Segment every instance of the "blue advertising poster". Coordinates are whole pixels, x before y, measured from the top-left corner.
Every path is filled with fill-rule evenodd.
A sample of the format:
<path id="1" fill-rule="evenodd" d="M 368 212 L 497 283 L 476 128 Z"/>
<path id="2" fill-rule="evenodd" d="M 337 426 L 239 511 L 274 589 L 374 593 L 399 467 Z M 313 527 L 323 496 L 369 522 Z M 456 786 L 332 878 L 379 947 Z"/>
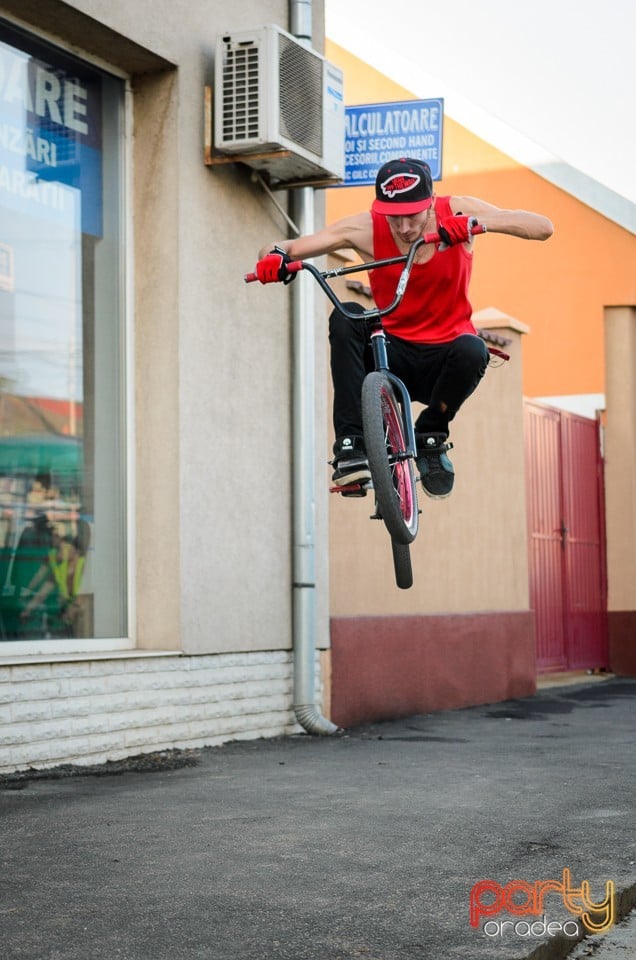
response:
<path id="1" fill-rule="evenodd" d="M 345 178 L 342 186 L 365 186 L 374 184 L 378 168 L 389 160 L 399 157 L 410 157 L 428 162 L 434 181 L 442 178 L 443 98 L 362 105 L 347 107 L 345 111 Z"/>
<path id="2" fill-rule="evenodd" d="M 10 209 L 35 217 L 64 223 L 81 208 L 81 231 L 99 237 L 102 233 L 102 200 L 101 81 L 97 73 L 49 50 L 41 57 L 35 48 L 30 55 L 0 41 L 0 202 Z"/>

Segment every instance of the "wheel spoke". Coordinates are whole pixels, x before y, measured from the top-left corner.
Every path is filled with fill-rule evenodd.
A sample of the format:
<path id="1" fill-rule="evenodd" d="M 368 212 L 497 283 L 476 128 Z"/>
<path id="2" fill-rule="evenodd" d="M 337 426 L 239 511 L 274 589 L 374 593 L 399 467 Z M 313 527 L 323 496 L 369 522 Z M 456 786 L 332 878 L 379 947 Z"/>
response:
<path id="1" fill-rule="evenodd" d="M 406 460 L 400 457 L 405 453 L 401 425 L 396 419 L 396 410 L 391 398 L 385 390 L 382 394 L 382 401 L 384 424 L 385 443 L 389 457 L 389 463 L 393 483 L 402 513 L 407 523 L 411 520 L 414 507 L 411 495 L 411 486 L 405 472 L 410 469 Z"/>

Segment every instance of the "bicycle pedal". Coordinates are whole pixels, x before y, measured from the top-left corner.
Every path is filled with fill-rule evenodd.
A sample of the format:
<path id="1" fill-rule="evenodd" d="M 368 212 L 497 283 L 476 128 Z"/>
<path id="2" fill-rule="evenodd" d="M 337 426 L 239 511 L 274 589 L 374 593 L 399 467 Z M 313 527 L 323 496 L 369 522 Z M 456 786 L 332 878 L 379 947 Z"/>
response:
<path id="1" fill-rule="evenodd" d="M 352 495 L 364 495 L 361 493 L 363 486 L 360 482 L 355 483 L 329 486 L 329 493 L 336 493 Z"/>
<path id="2" fill-rule="evenodd" d="M 369 489 L 372 489 L 372 485 L 371 481 L 364 481 L 343 485 L 330 487 L 329 491 L 333 493 L 339 493 L 347 497 L 365 497 Z"/>
<path id="3" fill-rule="evenodd" d="M 359 485 L 357 489 L 347 489 L 341 490 L 342 496 L 350 498 L 355 497 L 359 498 L 367 496 L 367 489 L 363 485 Z"/>

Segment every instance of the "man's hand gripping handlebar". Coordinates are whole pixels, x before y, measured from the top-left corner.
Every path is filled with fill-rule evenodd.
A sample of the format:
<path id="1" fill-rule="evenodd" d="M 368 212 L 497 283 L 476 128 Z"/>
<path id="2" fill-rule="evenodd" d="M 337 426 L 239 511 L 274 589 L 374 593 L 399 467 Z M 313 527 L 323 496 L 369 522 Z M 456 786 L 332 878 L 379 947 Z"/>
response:
<path id="1" fill-rule="evenodd" d="M 459 213 L 456 215 L 439 219 L 438 224 L 438 232 L 442 240 L 441 249 L 454 245 L 470 241 L 474 234 L 485 232 L 485 227 L 479 225 L 477 218 L 473 216 L 466 216 Z"/>
<path id="2" fill-rule="evenodd" d="M 253 282 L 257 280 L 264 284 L 275 282 L 289 283 L 294 279 L 297 272 L 304 268 L 301 260 L 294 261 L 280 248 L 275 247 L 272 251 L 258 261 L 254 272 L 245 275 L 245 282 Z"/>

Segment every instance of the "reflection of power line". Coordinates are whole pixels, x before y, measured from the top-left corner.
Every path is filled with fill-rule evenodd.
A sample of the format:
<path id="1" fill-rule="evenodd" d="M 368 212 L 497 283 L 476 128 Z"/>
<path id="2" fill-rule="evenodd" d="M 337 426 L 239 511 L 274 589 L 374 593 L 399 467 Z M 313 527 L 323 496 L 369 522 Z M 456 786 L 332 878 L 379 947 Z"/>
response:
<path id="1" fill-rule="evenodd" d="M 58 294 L 41 293 L 31 290 L 27 290 L 21 288 L 16 291 L 16 299 L 19 304 L 21 297 L 28 297 L 34 300 L 43 300 L 48 304 L 52 301 L 60 302 L 75 305 L 81 304 L 81 297 Z"/>
<path id="2" fill-rule="evenodd" d="M 64 379 L 71 377 L 73 381 L 78 387 L 82 378 L 83 368 L 81 361 L 64 362 L 49 355 L 34 353 L 29 357 L 14 361 L 7 369 L 11 369 L 11 380 L 30 379 L 38 369 L 42 376 L 47 378 L 51 377 L 57 380 Z"/>
<path id="3" fill-rule="evenodd" d="M 46 328 L 47 330 L 56 332 L 60 330 L 68 332 L 69 326 L 73 325 L 80 329 L 81 323 L 78 318 L 74 317 L 69 318 L 68 315 L 63 315 L 43 317 L 41 316 L 24 316 L 18 317 L 12 325 L 14 335 L 28 337 L 28 333 L 29 329 L 37 329 Z"/>
<path id="4" fill-rule="evenodd" d="M 80 359 L 84 356 L 81 348 L 76 347 L 70 348 L 64 344 L 55 343 L 50 345 L 45 345 L 29 348 L 23 348 L 12 350 L 6 350 L 0 349 L 0 357 L 8 358 L 14 360 L 23 357 L 39 357 L 58 353 L 62 353 L 65 358 L 76 359 Z"/>
<path id="5" fill-rule="evenodd" d="M 71 227 L 67 228 L 67 242 L 65 243 L 59 241 L 58 239 L 39 234 L 35 234 L 16 236 L 15 232 L 5 230 L 3 224 L 3 235 L 6 234 L 16 250 L 20 243 L 28 244 L 28 252 L 31 253 L 33 247 L 37 246 L 44 247 L 51 247 L 58 251 L 68 250 L 75 256 L 79 254 L 80 250 L 80 245 L 75 228 Z M 70 241 L 68 236 L 70 233 Z"/>

